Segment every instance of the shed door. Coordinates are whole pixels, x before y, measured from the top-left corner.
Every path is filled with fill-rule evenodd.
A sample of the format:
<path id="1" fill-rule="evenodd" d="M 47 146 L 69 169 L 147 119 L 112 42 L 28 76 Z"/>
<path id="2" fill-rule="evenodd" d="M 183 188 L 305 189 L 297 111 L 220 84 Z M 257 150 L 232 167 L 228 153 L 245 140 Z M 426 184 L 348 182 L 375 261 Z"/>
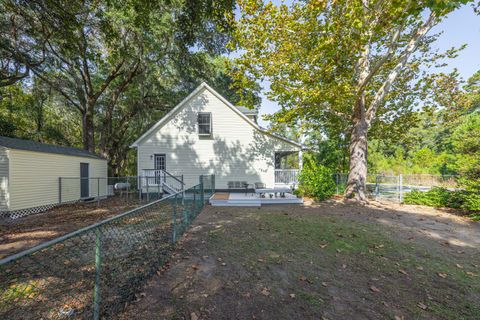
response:
<path id="1" fill-rule="evenodd" d="M 89 164 L 87 163 L 80 163 L 80 184 L 81 198 L 85 198 L 89 197 Z"/>

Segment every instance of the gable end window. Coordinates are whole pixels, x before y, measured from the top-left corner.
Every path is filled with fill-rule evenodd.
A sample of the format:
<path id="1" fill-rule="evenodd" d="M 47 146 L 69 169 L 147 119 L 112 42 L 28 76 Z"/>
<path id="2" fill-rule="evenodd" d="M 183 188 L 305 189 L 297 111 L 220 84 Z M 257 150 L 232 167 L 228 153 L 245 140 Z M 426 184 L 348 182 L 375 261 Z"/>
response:
<path id="1" fill-rule="evenodd" d="M 198 113 L 198 131 L 199 135 L 206 136 L 211 135 L 212 131 L 212 124 L 211 113 Z"/>

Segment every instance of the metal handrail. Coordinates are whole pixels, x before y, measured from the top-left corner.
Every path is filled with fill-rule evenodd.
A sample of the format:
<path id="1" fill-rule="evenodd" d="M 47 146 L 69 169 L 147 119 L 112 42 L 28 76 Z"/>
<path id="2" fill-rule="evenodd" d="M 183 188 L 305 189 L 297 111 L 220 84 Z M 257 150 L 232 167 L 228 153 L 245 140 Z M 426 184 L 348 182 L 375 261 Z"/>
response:
<path id="1" fill-rule="evenodd" d="M 156 172 L 161 172 L 168 176 L 172 178 L 183 185 L 185 185 L 185 183 L 181 180 L 179 179 L 175 176 L 165 170 L 161 169 L 142 169 L 142 171 L 147 172 L 151 171 Z M 151 176 L 147 176 L 145 177 L 149 177 Z"/>

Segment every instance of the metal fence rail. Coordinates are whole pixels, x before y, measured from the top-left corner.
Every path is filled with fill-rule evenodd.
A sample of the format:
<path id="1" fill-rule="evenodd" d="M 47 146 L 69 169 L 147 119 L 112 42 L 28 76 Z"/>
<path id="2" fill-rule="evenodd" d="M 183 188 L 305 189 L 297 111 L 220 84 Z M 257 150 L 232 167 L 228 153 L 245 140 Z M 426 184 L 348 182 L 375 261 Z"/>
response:
<path id="1" fill-rule="evenodd" d="M 201 183 L 190 188 L 53 240 L 4 259 L 0 261 L 0 319 L 58 319 L 70 317 L 77 318 L 108 318 L 123 310 L 130 301 L 134 300 L 141 285 L 164 265 L 170 255 L 176 241 L 203 208 L 207 200 L 205 196 L 212 192 L 211 186 L 214 186 L 214 176 L 205 176 L 200 178 Z"/>
<path id="2" fill-rule="evenodd" d="M 455 189 L 457 186 L 457 182 L 458 176 L 450 175 L 411 174 L 390 175 L 367 175 L 366 187 L 368 196 L 377 200 L 385 200 L 399 202 L 403 202 L 404 195 L 412 190 L 427 191 L 434 187 L 441 187 L 451 189 Z M 344 193 L 348 179 L 348 174 L 344 173 L 336 173 L 333 178 L 334 178 L 336 185 L 336 193 L 340 194 Z"/>

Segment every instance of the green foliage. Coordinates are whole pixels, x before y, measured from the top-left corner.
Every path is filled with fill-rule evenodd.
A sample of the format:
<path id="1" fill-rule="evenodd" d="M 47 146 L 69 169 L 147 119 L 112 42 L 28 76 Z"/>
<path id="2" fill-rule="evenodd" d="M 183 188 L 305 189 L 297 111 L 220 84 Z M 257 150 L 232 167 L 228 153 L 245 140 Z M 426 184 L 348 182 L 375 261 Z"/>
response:
<path id="1" fill-rule="evenodd" d="M 470 211 L 480 211 L 480 195 L 466 190 L 459 190 L 451 191 L 444 188 L 437 187 L 425 192 L 414 190 L 404 195 L 404 204 L 413 204 L 424 205 L 434 207 L 445 207 L 469 210 Z"/>
<path id="2" fill-rule="evenodd" d="M 320 165 L 308 165 L 304 166 L 299 176 L 299 193 L 302 195 L 312 197 L 316 200 L 322 201 L 332 197 L 335 193 L 336 186 L 333 177 L 333 172 L 329 169 L 324 166 Z"/>

